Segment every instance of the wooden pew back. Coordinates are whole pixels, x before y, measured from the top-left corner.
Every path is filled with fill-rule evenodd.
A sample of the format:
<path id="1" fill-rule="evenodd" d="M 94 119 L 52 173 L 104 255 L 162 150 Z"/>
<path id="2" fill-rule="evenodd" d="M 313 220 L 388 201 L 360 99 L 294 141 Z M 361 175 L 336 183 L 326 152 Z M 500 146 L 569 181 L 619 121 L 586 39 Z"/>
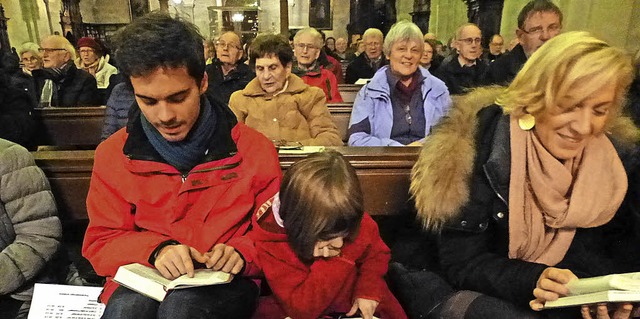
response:
<path id="1" fill-rule="evenodd" d="M 99 107 L 47 108 L 34 110 L 34 114 L 38 127 L 36 139 L 36 145 L 46 146 L 67 147 L 81 147 L 84 149 L 94 149 L 101 141 L 101 135 L 106 109 L 103 105 Z M 342 140 L 346 143 L 348 139 L 347 130 L 351 111 L 352 103 L 331 103 L 328 107 L 338 128 Z"/>
<path id="2" fill-rule="evenodd" d="M 106 109 L 103 105 L 99 107 L 54 107 L 38 109 L 34 109 L 33 114 L 38 129 L 37 130 L 35 139 L 36 145 L 65 146 L 80 146 L 93 147 L 97 146 L 100 142 L 101 133 Z"/>
<path id="3" fill-rule="evenodd" d="M 362 85 L 348 84 L 338 84 L 338 89 L 344 102 L 347 103 L 353 104 L 358 93 L 362 87 Z"/>
<path id="4" fill-rule="evenodd" d="M 330 147 L 341 152 L 355 168 L 364 194 L 365 208 L 371 215 L 392 215 L 401 211 L 408 199 L 408 192 L 410 173 L 418 155 L 419 148 L 407 147 L 344 147 Z M 65 222 L 81 221 L 88 218 L 85 201 L 88 193 L 93 163 L 94 150 L 75 150 L 73 151 L 40 151 L 32 152 L 38 166 L 42 168 L 48 178 L 58 206 L 61 219 Z M 282 170 L 286 170 L 292 164 L 307 156 L 298 154 L 280 154 L 279 158 Z"/>

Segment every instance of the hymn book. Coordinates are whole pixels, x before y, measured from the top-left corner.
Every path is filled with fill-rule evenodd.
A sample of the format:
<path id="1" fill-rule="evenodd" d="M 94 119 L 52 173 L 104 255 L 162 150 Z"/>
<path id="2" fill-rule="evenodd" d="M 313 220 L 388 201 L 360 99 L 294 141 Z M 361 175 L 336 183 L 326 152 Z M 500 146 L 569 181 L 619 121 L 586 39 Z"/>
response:
<path id="1" fill-rule="evenodd" d="M 175 289 L 181 289 L 193 287 L 223 284 L 230 282 L 233 278 L 233 275 L 220 271 L 214 271 L 210 269 L 196 269 L 193 277 L 188 277 L 186 274 L 172 280 L 167 279 L 161 275 L 158 270 L 138 263 L 128 264 L 129 265 L 120 266 L 113 280 L 119 284 L 137 292 L 161 302 L 169 291 Z"/>
<path id="2" fill-rule="evenodd" d="M 569 291 L 569 295 L 556 300 L 546 302 L 544 308 L 556 308 L 611 302 L 636 302 L 640 301 L 640 271 L 634 273 L 614 274 L 610 275 L 574 280 L 567 284 Z"/>

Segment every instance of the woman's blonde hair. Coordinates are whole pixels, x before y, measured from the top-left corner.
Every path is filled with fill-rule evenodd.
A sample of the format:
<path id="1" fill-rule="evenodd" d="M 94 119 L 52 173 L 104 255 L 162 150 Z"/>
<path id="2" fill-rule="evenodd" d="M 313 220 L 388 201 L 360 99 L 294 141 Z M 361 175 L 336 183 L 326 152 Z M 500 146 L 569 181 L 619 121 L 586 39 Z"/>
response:
<path id="1" fill-rule="evenodd" d="M 631 56 L 625 51 L 614 47 L 586 32 L 568 32 L 559 35 L 548 41 L 531 56 L 506 90 L 497 98 L 496 103 L 504 108 L 506 113 L 512 113 L 517 116 L 527 113 L 534 115 L 541 114 L 547 111 L 549 107 L 555 106 L 558 100 L 571 92 L 572 95 L 587 97 L 611 83 L 615 83 L 616 87 L 615 92 L 616 101 L 610 110 L 609 121 L 616 118 L 624 102 L 625 93 L 632 80 L 633 74 L 633 68 Z"/>

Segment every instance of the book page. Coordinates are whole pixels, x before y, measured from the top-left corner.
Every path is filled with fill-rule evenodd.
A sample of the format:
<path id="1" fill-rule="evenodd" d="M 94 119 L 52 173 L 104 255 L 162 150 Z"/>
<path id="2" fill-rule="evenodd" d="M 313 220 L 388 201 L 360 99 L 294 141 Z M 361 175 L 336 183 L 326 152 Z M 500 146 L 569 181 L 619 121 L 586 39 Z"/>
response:
<path id="1" fill-rule="evenodd" d="M 105 305 L 97 301 L 103 287 L 76 286 L 66 285 L 45 284 L 35 283 L 33 298 L 28 318 L 29 319 L 100 319 L 105 309 Z"/>
<path id="2" fill-rule="evenodd" d="M 609 290 L 614 289 L 623 290 L 640 291 L 640 273 L 626 273 L 622 274 L 615 274 L 589 278 L 584 278 L 568 283 L 567 287 L 570 291 L 570 295 L 576 295 Z"/>
<path id="3" fill-rule="evenodd" d="M 324 146 L 303 146 L 302 149 L 279 149 L 278 152 L 280 154 L 310 154 L 315 153 L 322 152 L 326 149 L 325 148 Z"/>
<path id="4" fill-rule="evenodd" d="M 193 277 L 188 277 L 187 275 L 183 275 L 177 278 L 172 281 L 166 286 L 168 291 L 170 289 L 175 289 L 186 288 L 196 286 L 209 285 L 227 283 L 231 281 L 233 277 L 231 274 L 220 271 L 214 271 L 210 269 L 196 269 Z"/>

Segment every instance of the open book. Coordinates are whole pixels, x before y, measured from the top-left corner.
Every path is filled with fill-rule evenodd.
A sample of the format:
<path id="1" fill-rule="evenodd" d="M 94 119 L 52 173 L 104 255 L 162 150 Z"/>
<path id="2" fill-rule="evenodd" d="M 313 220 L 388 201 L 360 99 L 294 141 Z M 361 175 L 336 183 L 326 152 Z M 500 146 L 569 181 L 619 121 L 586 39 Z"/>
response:
<path id="1" fill-rule="evenodd" d="M 120 266 L 113 280 L 123 286 L 154 299 L 162 302 L 169 290 L 228 283 L 233 279 L 233 275 L 220 271 L 215 271 L 208 269 L 196 269 L 194 277 L 190 277 L 183 275 L 173 280 L 170 280 L 163 277 L 158 270 L 143 265 L 138 263 L 128 264 L 129 265 Z"/>
<path id="2" fill-rule="evenodd" d="M 640 272 L 633 273 L 615 274 L 597 277 L 580 279 L 568 283 L 567 286 L 570 292 L 568 296 L 562 297 L 555 301 L 550 301 L 546 302 L 544 308 L 554 308 L 574 306 L 607 302 L 636 302 L 640 301 Z"/>

